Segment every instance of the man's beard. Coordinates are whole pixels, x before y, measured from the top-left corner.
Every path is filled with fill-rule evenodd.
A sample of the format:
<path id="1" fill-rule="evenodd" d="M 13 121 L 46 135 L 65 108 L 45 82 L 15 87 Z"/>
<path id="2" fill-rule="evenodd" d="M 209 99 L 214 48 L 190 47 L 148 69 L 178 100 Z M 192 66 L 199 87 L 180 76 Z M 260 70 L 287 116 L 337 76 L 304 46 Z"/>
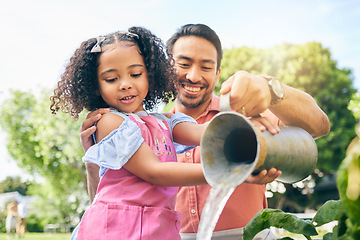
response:
<path id="1" fill-rule="evenodd" d="M 206 93 L 201 96 L 200 97 L 200 99 L 196 100 L 198 98 L 199 98 L 198 96 L 195 97 L 189 96 L 185 94 L 181 95 L 182 94 L 178 94 L 177 98 L 182 105 L 188 108 L 195 108 L 205 103 L 205 100 L 208 94 L 205 92 Z M 183 83 L 187 83 L 191 82 L 187 80 L 183 80 L 179 82 L 177 87 L 181 87 L 180 85 Z M 206 83 L 205 83 L 200 86 L 203 88 L 208 89 L 209 87 L 210 86 Z M 192 101 L 193 100 L 195 101 Z"/>
<path id="2" fill-rule="evenodd" d="M 192 98 L 187 97 L 183 97 L 180 95 L 178 95 L 178 99 L 180 103 L 184 106 L 188 108 L 195 108 L 203 104 L 205 102 L 204 98 L 205 100 L 206 95 L 203 95 L 202 98 L 196 101 L 187 101 Z"/>

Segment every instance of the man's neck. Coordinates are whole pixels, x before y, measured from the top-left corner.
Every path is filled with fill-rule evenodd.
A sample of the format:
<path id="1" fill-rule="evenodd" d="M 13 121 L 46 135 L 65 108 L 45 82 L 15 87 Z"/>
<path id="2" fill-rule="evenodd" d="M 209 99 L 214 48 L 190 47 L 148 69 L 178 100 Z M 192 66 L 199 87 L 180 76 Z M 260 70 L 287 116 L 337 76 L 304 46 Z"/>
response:
<path id="1" fill-rule="evenodd" d="M 180 112 L 185 114 L 191 117 L 196 120 L 201 114 L 205 112 L 211 101 L 211 98 L 209 101 L 205 102 L 199 106 L 195 108 L 189 108 L 181 104 L 179 100 L 177 98 L 175 101 L 175 112 Z"/>

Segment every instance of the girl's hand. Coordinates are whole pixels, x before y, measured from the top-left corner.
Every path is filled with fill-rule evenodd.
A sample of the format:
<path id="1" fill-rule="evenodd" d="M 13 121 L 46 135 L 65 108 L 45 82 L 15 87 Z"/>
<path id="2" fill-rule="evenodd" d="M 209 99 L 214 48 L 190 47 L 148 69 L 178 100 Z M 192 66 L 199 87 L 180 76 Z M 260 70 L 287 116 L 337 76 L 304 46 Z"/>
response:
<path id="1" fill-rule="evenodd" d="M 280 130 L 279 126 L 275 124 L 267 117 L 262 117 L 261 115 L 257 115 L 249 119 L 254 125 L 254 126 L 258 128 L 262 131 L 268 130 L 268 131 L 274 135 L 280 132 Z"/>
<path id="2" fill-rule="evenodd" d="M 269 169 L 271 170 L 262 170 L 259 174 L 255 176 L 251 174 L 245 181 L 246 183 L 261 184 L 265 184 L 269 183 L 273 181 L 283 173 L 281 171 L 274 168 Z"/>
<path id="3" fill-rule="evenodd" d="M 89 113 L 84 121 L 81 126 L 80 131 L 80 142 L 85 152 L 94 144 L 93 140 L 91 136 L 96 130 L 96 126 L 93 125 L 101 118 L 104 113 L 110 112 L 110 108 L 101 108 Z"/>

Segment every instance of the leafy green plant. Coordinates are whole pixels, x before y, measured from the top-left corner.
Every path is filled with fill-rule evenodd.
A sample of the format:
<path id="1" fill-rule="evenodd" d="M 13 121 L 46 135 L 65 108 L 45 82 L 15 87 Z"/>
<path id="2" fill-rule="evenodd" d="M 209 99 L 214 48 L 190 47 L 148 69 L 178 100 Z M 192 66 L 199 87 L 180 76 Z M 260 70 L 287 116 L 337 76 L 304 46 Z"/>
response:
<path id="1" fill-rule="evenodd" d="M 320 208 L 314 218 L 310 221 L 300 219 L 290 213 L 285 213 L 281 210 L 269 209 L 265 209 L 256 214 L 245 227 L 244 240 L 250 240 L 260 231 L 271 227 L 282 228 L 290 232 L 303 234 L 308 239 L 318 234 L 315 228 L 330 222 L 337 220 L 338 224 L 333 228 L 333 232 L 325 234 L 323 240 L 356 240 L 360 239 L 360 140 L 359 136 L 360 130 L 360 124 L 356 129 L 358 136 L 354 138 L 347 148 L 346 156 L 340 165 L 337 175 L 337 186 L 340 196 L 340 200 L 329 200 Z M 292 239 L 288 237 L 284 239 Z"/>
<path id="2" fill-rule="evenodd" d="M 245 227 L 244 236 L 244 240 L 251 239 L 259 232 L 272 226 L 278 228 L 282 228 L 290 232 L 302 234 L 308 239 L 310 239 L 309 236 L 319 235 L 318 234 L 315 228 L 311 222 L 307 220 L 303 220 L 290 213 L 286 213 L 280 210 L 274 209 L 263 209 L 256 214 Z"/>

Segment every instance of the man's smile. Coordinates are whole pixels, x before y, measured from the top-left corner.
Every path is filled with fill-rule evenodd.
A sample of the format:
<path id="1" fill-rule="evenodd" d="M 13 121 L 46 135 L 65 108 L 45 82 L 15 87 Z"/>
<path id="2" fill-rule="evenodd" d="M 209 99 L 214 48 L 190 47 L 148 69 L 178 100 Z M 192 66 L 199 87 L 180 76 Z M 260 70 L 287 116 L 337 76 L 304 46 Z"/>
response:
<path id="1" fill-rule="evenodd" d="M 184 93 L 188 95 L 192 95 L 192 96 L 200 94 L 202 91 L 203 90 L 207 88 L 209 86 L 206 84 L 198 84 L 200 83 L 195 84 L 188 82 L 183 81 L 179 84 L 183 90 Z"/>
<path id="2" fill-rule="evenodd" d="M 184 85 L 183 84 L 184 89 L 188 91 L 194 92 L 198 92 L 202 89 L 199 87 L 195 87 Z"/>

